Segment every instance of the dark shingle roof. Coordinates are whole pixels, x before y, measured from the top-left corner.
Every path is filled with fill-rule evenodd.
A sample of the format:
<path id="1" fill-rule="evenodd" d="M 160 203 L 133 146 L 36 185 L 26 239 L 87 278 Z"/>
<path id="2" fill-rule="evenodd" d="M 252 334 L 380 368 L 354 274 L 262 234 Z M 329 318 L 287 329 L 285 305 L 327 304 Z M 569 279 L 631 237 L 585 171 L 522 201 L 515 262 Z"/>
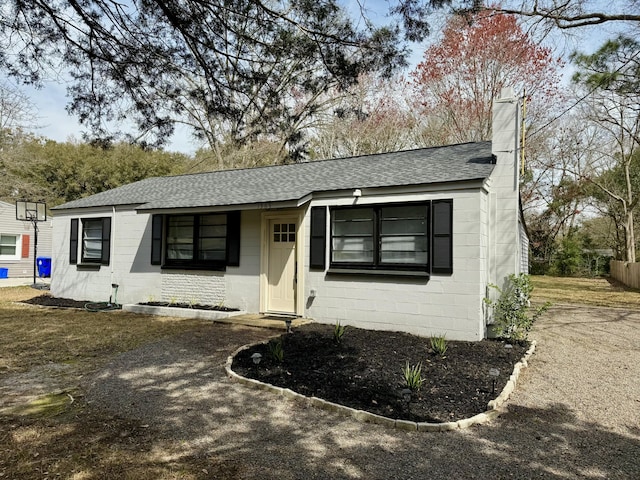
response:
<path id="1" fill-rule="evenodd" d="M 144 209 L 158 209 L 238 205 L 299 200 L 312 193 L 362 188 L 404 186 L 486 179 L 494 168 L 490 142 L 478 142 L 363 156 L 287 165 L 235 170 L 229 170 L 169 177 L 154 177 L 60 205 L 54 209 L 82 208 L 132 204 Z"/>

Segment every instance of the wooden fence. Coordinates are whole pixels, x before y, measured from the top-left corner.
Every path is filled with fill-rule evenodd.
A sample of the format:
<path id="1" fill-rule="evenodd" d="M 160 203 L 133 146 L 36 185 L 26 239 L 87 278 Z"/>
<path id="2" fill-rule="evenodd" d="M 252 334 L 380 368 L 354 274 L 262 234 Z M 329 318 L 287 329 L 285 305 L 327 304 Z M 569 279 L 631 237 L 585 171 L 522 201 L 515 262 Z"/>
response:
<path id="1" fill-rule="evenodd" d="M 615 279 L 632 288 L 640 289 L 640 263 L 630 263 L 621 261 L 611 260 L 610 265 L 610 275 Z"/>

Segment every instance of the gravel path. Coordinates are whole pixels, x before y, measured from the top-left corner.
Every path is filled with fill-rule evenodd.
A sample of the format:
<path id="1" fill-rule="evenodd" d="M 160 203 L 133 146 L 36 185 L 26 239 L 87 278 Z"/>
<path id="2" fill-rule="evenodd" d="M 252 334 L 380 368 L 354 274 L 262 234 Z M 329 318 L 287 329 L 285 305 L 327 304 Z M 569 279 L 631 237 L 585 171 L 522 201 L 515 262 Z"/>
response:
<path id="1" fill-rule="evenodd" d="M 141 421 L 154 433 L 158 446 L 158 456 L 169 459 L 191 454 L 208 458 L 225 474 L 218 476 L 212 470 L 206 478 L 270 479 L 471 479 L 534 478 L 567 479 L 640 479 L 640 312 L 619 309 L 564 306 L 555 306 L 539 321 L 532 335 L 538 342 L 537 350 L 506 407 L 505 413 L 491 424 L 449 433 L 405 432 L 367 424 L 232 383 L 223 373 L 226 356 L 237 346 L 267 337 L 273 332 L 215 324 L 198 335 L 181 335 L 122 355 L 91 380 L 86 399 L 114 414 Z"/>

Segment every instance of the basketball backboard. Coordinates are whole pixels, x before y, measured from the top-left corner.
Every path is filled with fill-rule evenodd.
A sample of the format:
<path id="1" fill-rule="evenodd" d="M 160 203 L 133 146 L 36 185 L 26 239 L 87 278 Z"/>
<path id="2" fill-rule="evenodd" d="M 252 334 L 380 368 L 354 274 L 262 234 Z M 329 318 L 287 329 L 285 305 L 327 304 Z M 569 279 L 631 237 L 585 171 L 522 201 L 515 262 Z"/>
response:
<path id="1" fill-rule="evenodd" d="M 16 219 L 24 221 L 46 221 L 46 204 L 41 202 L 20 201 L 16 201 Z"/>

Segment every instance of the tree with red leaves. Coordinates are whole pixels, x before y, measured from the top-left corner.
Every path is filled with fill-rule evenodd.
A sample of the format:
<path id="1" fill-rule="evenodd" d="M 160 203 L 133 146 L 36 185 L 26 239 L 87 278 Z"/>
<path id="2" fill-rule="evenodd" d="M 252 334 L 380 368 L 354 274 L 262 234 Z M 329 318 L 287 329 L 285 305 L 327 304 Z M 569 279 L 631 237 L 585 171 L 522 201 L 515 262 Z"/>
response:
<path id="1" fill-rule="evenodd" d="M 540 112 L 549 110 L 550 104 L 559 94 L 559 78 L 558 71 L 562 66 L 561 60 L 553 56 L 550 48 L 536 44 L 521 27 L 514 15 L 497 14 L 487 9 L 477 13 L 452 17 L 445 26 L 441 41 L 426 50 L 423 60 L 411 74 L 416 102 L 421 110 L 426 123 L 422 141 L 428 145 L 487 140 L 491 134 L 491 111 L 492 99 L 498 96 L 503 87 L 511 86 L 522 95 L 524 91 L 530 99 L 530 112 L 533 119 Z"/>

